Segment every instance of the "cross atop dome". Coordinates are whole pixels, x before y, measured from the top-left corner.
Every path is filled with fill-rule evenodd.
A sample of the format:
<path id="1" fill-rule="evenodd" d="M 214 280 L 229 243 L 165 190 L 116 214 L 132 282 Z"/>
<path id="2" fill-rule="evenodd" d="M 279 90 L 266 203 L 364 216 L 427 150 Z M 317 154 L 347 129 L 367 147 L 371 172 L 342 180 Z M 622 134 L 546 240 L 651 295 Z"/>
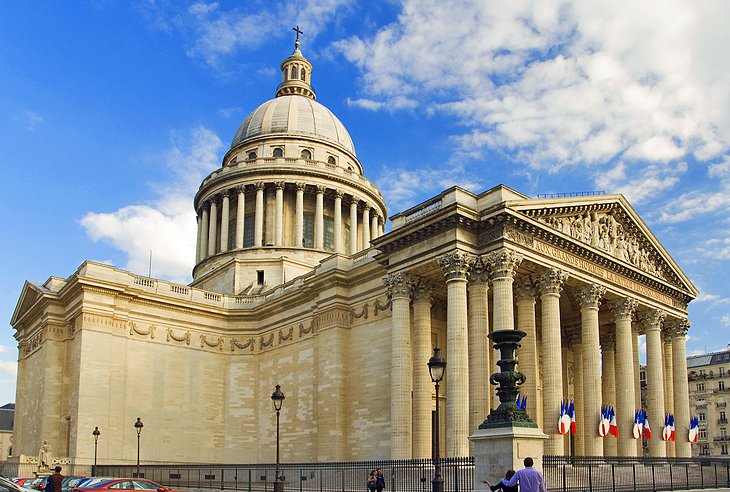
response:
<path id="1" fill-rule="evenodd" d="M 312 99 L 316 99 L 316 95 L 311 86 L 311 81 L 312 65 L 302 54 L 300 50 L 300 36 L 303 32 L 298 25 L 291 28 L 296 32 L 295 49 L 293 53 L 281 63 L 282 81 L 276 91 L 276 97 L 298 95 Z"/>

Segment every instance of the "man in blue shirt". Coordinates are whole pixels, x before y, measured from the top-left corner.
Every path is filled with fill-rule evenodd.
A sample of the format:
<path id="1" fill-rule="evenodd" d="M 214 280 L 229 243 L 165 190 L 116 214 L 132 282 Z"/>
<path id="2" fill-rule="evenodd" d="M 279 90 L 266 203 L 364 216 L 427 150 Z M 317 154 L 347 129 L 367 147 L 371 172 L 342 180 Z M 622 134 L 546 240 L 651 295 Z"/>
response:
<path id="1" fill-rule="evenodd" d="M 512 478 L 507 481 L 503 480 L 503 484 L 508 487 L 516 485 L 519 481 L 520 492 L 547 492 L 547 489 L 543 475 L 538 471 L 532 468 L 534 463 L 532 457 L 526 457 L 523 461 L 525 468 L 517 471 Z"/>

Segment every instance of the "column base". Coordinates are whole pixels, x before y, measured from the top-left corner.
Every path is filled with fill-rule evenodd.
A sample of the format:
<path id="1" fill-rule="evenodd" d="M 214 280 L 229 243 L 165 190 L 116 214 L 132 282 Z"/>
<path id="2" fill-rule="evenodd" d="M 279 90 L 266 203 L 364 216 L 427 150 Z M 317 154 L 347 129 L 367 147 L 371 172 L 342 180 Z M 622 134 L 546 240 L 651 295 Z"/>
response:
<path id="1" fill-rule="evenodd" d="M 479 429 L 468 439 L 473 443 L 475 464 L 474 475 L 474 492 L 490 492 L 489 486 L 482 481 L 487 480 L 493 485 L 499 482 L 504 476 L 506 471 L 510 469 L 517 470 L 524 468 L 523 460 L 527 457 L 532 457 L 535 463 L 533 468 L 542 471 L 542 461 L 544 442 L 548 437 L 538 428 L 528 427 L 504 426 L 495 428 Z"/>

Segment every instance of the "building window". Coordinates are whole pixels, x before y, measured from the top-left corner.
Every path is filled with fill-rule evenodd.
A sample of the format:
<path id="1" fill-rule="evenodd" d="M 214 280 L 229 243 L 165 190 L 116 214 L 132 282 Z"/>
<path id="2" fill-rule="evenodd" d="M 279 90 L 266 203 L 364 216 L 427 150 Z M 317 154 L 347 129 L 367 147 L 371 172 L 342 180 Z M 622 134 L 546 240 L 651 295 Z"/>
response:
<path id="1" fill-rule="evenodd" d="M 264 271 L 262 270 L 257 270 L 257 285 L 263 285 L 264 283 Z"/>
<path id="2" fill-rule="evenodd" d="M 302 246 L 306 248 L 313 248 L 314 230 L 314 214 L 310 213 L 304 213 L 303 242 Z"/>
<path id="3" fill-rule="evenodd" d="M 722 444 L 721 447 L 721 454 L 723 455 L 727 455 L 728 453 L 728 445 L 726 444 Z"/>
<path id="4" fill-rule="evenodd" d="M 274 158 L 280 158 L 284 156 L 283 150 L 281 147 L 277 147 L 273 149 L 273 153 L 272 154 Z"/>
<path id="5" fill-rule="evenodd" d="M 327 160 L 327 164 L 334 165 L 336 165 L 336 161 L 335 157 L 331 156 L 329 156 Z"/>
<path id="6" fill-rule="evenodd" d="M 722 377 L 725 375 L 725 369 L 724 367 L 720 367 L 718 370 L 719 372 L 719 376 Z"/>
<path id="7" fill-rule="evenodd" d="M 698 421 L 705 421 L 706 419 L 706 414 L 704 413 L 698 413 Z"/>
<path id="8" fill-rule="evenodd" d="M 306 81 L 306 71 L 303 67 L 301 70 L 300 76 L 302 81 Z"/>
<path id="9" fill-rule="evenodd" d="M 324 249 L 328 251 L 335 251 L 334 238 L 334 219 L 330 217 L 324 217 Z"/>
<path id="10" fill-rule="evenodd" d="M 704 429 L 700 429 L 699 434 L 699 439 L 704 440 L 707 438 L 707 431 Z"/>
<path id="11" fill-rule="evenodd" d="M 705 383 L 697 383 L 696 387 L 697 391 L 704 391 L 705 389 Z"/>
<path id="12" fill-rule="evenodd" d="M 303 159 L 307 160 L 311 160 L 312 159 L 312 155 L 311 151 L 307 149 L 303 149 L 301 152 L 300 157 Z"/>
<path id="13" fill-rule="evenodd" d="M 291 69 L 291 78 L 292 80 L 296 80 L 298 77 L 297 71 L 297 67 L 296 66 L 292 66 Z"/>
<path id="14" fill-rule="evenodd" d="M 253 247 L 254 245 L 255 214 L 251 213 L 244 216 L 244 247 Z"/>
<path id="15" fill-rule="evenodd" d="M 284 69 L 283 72 L 283 80 L 286 81 L 287 79 L 288 72 L 287 69 Z"/>
<path id="16" fill-rule="evenodd" d="M 257 155 L 256 151 L 250 151 L 249 153 L 248 151 L 247 158 L 249 160 L 255 160 L 257 157 Z"/>
<path id="17" fill-rule="evenodd" d="M 709 455 L 709 450 L 708 446 L 702 446 L 700 451 L 700 455 L 706 456 Z"/>
<path id="18" fill-rule="evenodd" d="M 725 390 L 725 386 L 724 381 L 719 381 L 718 384 L 718 389 L 719 391 L 723 391 Z"/>

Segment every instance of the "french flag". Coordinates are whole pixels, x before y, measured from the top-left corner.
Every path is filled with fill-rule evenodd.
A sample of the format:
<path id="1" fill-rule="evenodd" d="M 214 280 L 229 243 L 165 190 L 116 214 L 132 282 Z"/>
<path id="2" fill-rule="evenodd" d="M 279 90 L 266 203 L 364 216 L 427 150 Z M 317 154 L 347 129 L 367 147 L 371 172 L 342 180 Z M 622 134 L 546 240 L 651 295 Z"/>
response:
<path id="1" fill-rule="evenodd" d="M 688 439 L 690 443 L 694 443 L 698 442 L 699 428 L 698 422 L 698 417 L 693 417 L 690 421 L 689 435 Z"/>
<path id="2" fill-rule="evenodd" d="M 676 434 L 675 419 L 673 414 L 670 414 L 670 424 L 671 430 L 670 441 L 675 441 L 676 439 Z"/>
<path id="3" fill-rule="evenodd" d="M 648 416 L 645 410 L 642 410 L 644 423 L 643 421 L 643 433 L 647 440 L 652 438 L 651 437 L 651 429 L 649 423 Z"/>
<path id="4" fill-rule="evenodd" d="M 576 433 L 576 423 L 575 414 L 574 401 L 572 400 L 571 399 L 568 410 L 568 415 L 570 418 L 571 423 L 570 425 L 571 435 L 575 435 Z"/>
<path id="5" fill-rule="evenodd" d="M 609 413 L 610 417 L 610 420 L 609 433 L 617 438 L 618 438 L 619 432 L 614 408 L 610 407 Z"/>
<path id="6" fill-rule="evenodd" d="M 632 431 L 633 437 L 635 439 L 641 439 L 642 435 L 643 427 L 643 421 L 641 417 L 641 411 L 635 411 L 635 418 Z"/>

